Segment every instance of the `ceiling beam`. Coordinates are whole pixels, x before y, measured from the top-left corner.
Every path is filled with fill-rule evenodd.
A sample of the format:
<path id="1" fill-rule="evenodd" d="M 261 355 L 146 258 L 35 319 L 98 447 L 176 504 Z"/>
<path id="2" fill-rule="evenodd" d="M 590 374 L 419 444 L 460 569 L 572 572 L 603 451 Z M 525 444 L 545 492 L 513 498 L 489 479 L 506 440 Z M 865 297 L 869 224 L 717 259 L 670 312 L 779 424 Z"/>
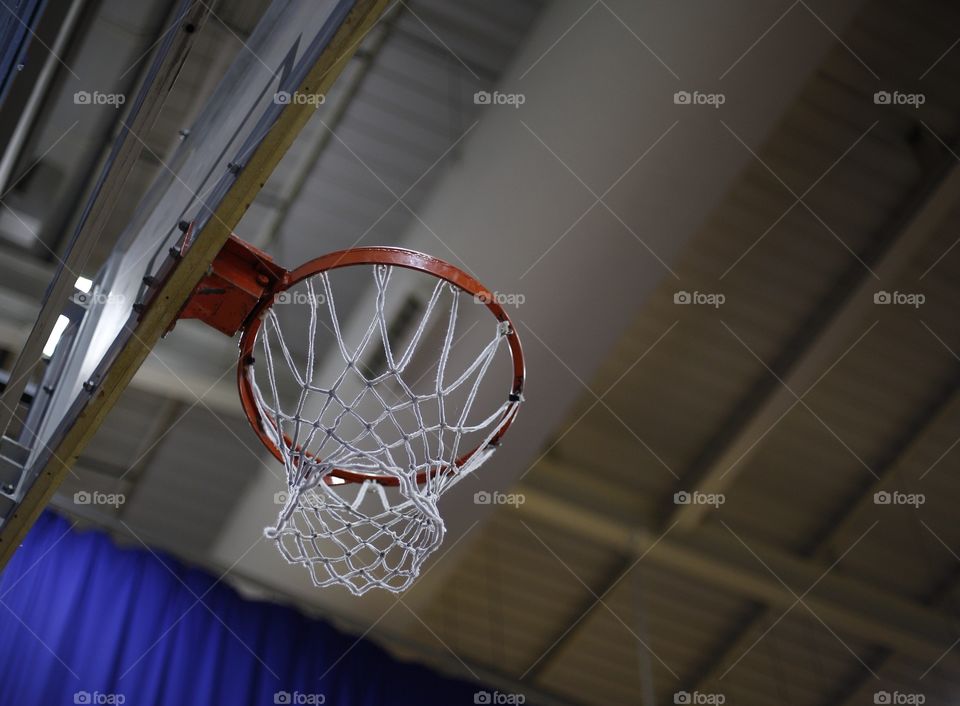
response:
<path id="1" fill-rule="evenodd" d="M 940 422 L 954 417 L 960 402 L 960 370 L 937 392 L 933 399 L 906 426 L 905 432 L 892 442 L 883 455 L 884 461 L 874 465 L 878 478 L 870 477 L 849 502 L 843 503 L 840 513 L 825 523 L 825 529 L 806 553 L 813 561 L 826 562 L 836 551 L 835 542 L 845 537 L 856 536 L 856 524 L 866 509 L 873 507 L 873 495 L 877 490 L 893 488 L 897 473 L 923 440 L 925 432 L 938 426 Z M 692 692 L 699 690 L 719 678 L 726 669 L 757 642 L 771 623 L 780 616 L 776 610 L 757 606 L 753 614 L 736 633 L 724 641 L 721 649 L 682 689 Z"/>
<path id="2" fill-rule="evenodd" d="M 889 664 L 897 652 L 886 648 L 881 648 L 867 661 L 870 666 L 872 673 L 866 670 L 858 669 L 854 675 L 831 701 L 827 702 L 833 706 L 850 706 L 861 703 L 870 703 L 877 690 L 877 683 L 872 674 L 879 675 L 883 668 Z M 945 608 L 949 606 L 953 596 L 960 590 L 960 568 L 957 568 L 943 584 L 933 591 L 926 603 Z"/>
<path id="3" fill-rule="evenodd" d="M 937 611 L 829 569 L 824 563 L 798 557 L 754 539 L 739 536 L 728 530 L 704 527 L 695 533 L 669 532 L 664 534 L 631 526 L 594 511 L 584 509 L 574 502 L 531 488 L 521 487 L 526 502 L 519 509 L 534 519 L 632 556 L 677 572 L 731 594 L 743 596 L 781 610 L 810 611 L 834 630 L 861 641 L 905 651 L 931 662 L 939 658 L 949 649 L 950 641 L 944 639 L 943 616 Z M 946 659 L 960 666 L 960 655 L 950 655 Z"/>
<path id="4" fill-rule="evenodd" d="M 14 29 L 24 28 L 29 35 L 24 37 L 24 54 L 16 59 L 13 66 L 5 66 L 7 82 L 6 93 L 0 102 L 0 180 L 0 191 L 5 197 L 13 187 L 14 167 L 22 164 L 23 152 L 31 130 L 36 126 L 38 114 L 42 110 L 48 90 L 55 79 L 63 55 L 87 0 L 65 0 L 60 2 L 39 3 L 41 9 L 36 9 L 37 3 L 32 3 L 36 12 L 33 18 L 27 17 L 27 24 L 7 5 L 3 23 Z M 14 3 L 16 10 L 24 10 L 26 3 Z"/>
<path id="5" fill-rule="evenodd" d="M 960 164 L 948 154 L 939 168 L 935 170 L 914 189 L 894 219 L 871 241 L 873 252 L 862 253 L 862 258 L 876 274 L 877 279 L 857 261 L 852 261 L 846 273 L 825 297 L 770 367 L 783 383 L 766 371 L 741 404 L 739 413 L 708 443 L 674 490 L 699 491 L 705 493 L 725 493 L 746 465 L 745 461 L 758 446 L 758 442 L 797 402 L 796 395 L 803 395 L 829 367 L 862 329 L 862 323 L 873 318 L 874 293 L 892 283 L 953 209 L 960 198 Z M 670 505 L 671 509 L 663 527 L 677 522 L 680 529 L 691 529 L 700 524 L 710 507 L 704 504 Z"/>
<path id="6" fill-rule="evenodd" d="M 623 577 L 623 570 L 622 561 L 616 561 L 614 566 L 608 572 L 607 578 L 603 581 L 603 585 L 608 587 L 604 593 L 599 593 L 595 598 L 593 594 L 586 594 L 573 612 L 579 618 L 571 624 L 565 621 L 549 640 L 550 647 L 542 654 L 538 660 L 525 674 L 522 678 L 523 683 L 535 683 L 539 677 L 545 673 L 553 663 L 555 658 L 561 653 L 569 643 L 565 638 L 586 621 L 596 605 L 607 598 L 607 594 L 615 588 Z"/>

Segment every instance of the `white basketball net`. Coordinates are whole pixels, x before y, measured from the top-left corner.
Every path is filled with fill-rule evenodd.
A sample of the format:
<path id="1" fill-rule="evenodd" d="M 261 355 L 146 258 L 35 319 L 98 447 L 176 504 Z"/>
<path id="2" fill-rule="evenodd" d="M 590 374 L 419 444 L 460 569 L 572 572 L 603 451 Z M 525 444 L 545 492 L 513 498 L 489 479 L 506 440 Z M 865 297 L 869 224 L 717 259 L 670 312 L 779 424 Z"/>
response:
<path id="1" fill-rule="evenodd" d="M 356 348 L 349 349 L 341 332 L 328 273 L 320 273 L 302 281 L 310 314 L 305 366 L 296 364 L 273 306 L 265 313 L 254 347 L 257 358 L 263 355 L 266 378 L 266 394 L 257 386 L 254 365 L 245 366 L 265 432 L 282 453 L 289 491 L 275 527 L 265 530 L 288 562 L 308 567 L 313 583 L 320 587 L 341 584 L 358 596 L 375 587 L 402 592 L 416 579 L 426 558 L 442 543 L 446 528 L 436 506 L 439 496 L 493 455 L 491 442 L 516 413 L 520 400 L 509 398 L 484 420 L 467 421 L 480 385 L 511 329 L 492 318 L 493 336 L 473 362 L 452 381 L 446 380 L 462 290 L 439 279 L 405 351 L 397 358 L 389 340 L 385 304 L 392 266 L 372 266 L 377 293 L 375 314 Z M 403 375 L 428 329 L 428 323 L 442 297 L 449 296 L 449 312 L 435 377 L 429 378 L 431 389 L 421 395 Z M 319 360 L 314 353 L 321 308 L 328 309 L 331 333 L 345 366 L 333 383 L 325 387 L 314 379 Z M 376 377 L 360 369 L 362 356 L 369 356 L 376 338 L 382 343 L 386 371 Z M 359 484 L 345 483 L 330 473 L 334 468 L 395 479 L 395 489 L 371 480 Z M 283 401 L 277 375 L 290 376 L 299 392 Z M 455 460 L 474 449 L 454 467 Z M 418 485 L 418 474 L 427 479 Z"/>

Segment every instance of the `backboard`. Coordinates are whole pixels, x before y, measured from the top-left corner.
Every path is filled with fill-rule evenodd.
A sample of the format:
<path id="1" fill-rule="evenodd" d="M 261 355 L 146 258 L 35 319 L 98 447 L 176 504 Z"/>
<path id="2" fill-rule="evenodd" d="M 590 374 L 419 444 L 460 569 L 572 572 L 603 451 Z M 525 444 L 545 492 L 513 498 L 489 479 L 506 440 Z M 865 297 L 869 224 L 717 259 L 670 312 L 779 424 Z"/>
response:
<path id="1" fill-rule="evenodd" d="M 11 498 L 15 506 L 6 513 L 0 533 L 0 569 L 7 560 L 64 475 L 149 352 L 170 325 L 245 211 L 318 103 L 311 98 L 325 93 L 387 4 L 386 0 L 274 0 L 171 159 L 166 162 L 87 296 L 69 302 L 64 312 L 72 322 L 59 341 L 46 370 L 45 396 L 37 398 L 28 418 L 30 451 L 25 470 Z M 194 243 L 183 255 L 172 250 L 183 234 L 180 223 L 193 222 Z M 146 301 L 147 284 L 162 267 L 168 274 Z M 140 140 L 131 129 L 119 138 Z M 75 280 L 77 275 L 66 270 L 57 276 Z"/>

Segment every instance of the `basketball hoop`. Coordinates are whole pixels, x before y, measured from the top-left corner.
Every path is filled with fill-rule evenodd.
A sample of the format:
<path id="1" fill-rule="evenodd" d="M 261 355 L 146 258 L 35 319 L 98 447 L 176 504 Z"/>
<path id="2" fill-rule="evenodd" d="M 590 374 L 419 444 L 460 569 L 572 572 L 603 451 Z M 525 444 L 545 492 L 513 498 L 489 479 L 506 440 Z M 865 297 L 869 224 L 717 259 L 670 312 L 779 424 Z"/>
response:
<path id="1" fill-rule="evenodd" d="M 242 330 L 237 380 L 244 411 L 260 441 L 285 466 L 287 492 L 275 526 L 264 531 L 288 562 L 306 567 L 315 586 L 343 585 L 357 596 L 374 587 L 402 592 L 416 579 L 424 562 L 443 540 L 446 527 L 437 507 L 439 497 L 490 458 L 520 409 L 525 374 L 522 350 L 515 328 L 494 295 L 470 275 L 442 260 L 414 251 L 388 247 L 360 247 L 324 255 L 288 272 L 278 267 L 269 257 L 232 236 L 179 318 L 198 318 L 229 335 Z M 349 268 L 367 269 L 375 290 L 370 320 L 363 318 L 355 341 L 349 344 L 338 315 L 331 273 Z M 396 272 L 417 273 L 433 281 L 418 320 L 401 351 L 392 339 L 389 317 L 390 283 Z M 470 328 L 483 332 L 478 352 L 457 373 L 451 373 L 453 350 L 459 340 L 457 326 L 464 296 L 490 314 Z M 489 412 L 471 416 L 483 384 L 496 360 L 505 374 L 503 398 Z M 433 332 L 442 338 L 434 366 L 414 378 L 412 360 L 422 366 L 424 342 Z M 371 358 L 379 362 L 380 370 L 369 370 Z M 342 361 L 331 373 L 330 358 Z M 327 344 L 327 356 L 318 351 L 319 344 Z"/>

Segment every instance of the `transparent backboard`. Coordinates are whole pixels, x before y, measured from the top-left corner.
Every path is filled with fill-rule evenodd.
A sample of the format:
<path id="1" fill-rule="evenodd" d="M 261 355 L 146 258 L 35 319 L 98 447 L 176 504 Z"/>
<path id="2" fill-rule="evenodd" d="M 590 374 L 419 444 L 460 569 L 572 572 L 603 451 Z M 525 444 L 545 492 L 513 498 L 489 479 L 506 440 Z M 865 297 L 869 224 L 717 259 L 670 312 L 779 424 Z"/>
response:
<path id="1" fill-rule="evenodd" d="M 158 270 L 183 234 L 177 224 L 183 221 L 195 222 L 197 233 L 216 212 L 252 151 L 265 139 L 295 87 L 299 86 L 356 4 L 358 0 L 275 0 L 269 7 L 174 154 L 167 160 L 121 237 L 117 248 L 97 277 L 85 303 L 86 310 L 75 331 L 61 339 L 47 372 L 55 378 L 49 386 L 50 396 L 32 427 L 36 434 L 30 464 L 39 465 L 44 449 L 52 446 L 81 410 L 85 389 L 108 373 L 115 354 L 136 333 L 137 317 L 133 306 L 145 297 L 144 279 Z"/>

